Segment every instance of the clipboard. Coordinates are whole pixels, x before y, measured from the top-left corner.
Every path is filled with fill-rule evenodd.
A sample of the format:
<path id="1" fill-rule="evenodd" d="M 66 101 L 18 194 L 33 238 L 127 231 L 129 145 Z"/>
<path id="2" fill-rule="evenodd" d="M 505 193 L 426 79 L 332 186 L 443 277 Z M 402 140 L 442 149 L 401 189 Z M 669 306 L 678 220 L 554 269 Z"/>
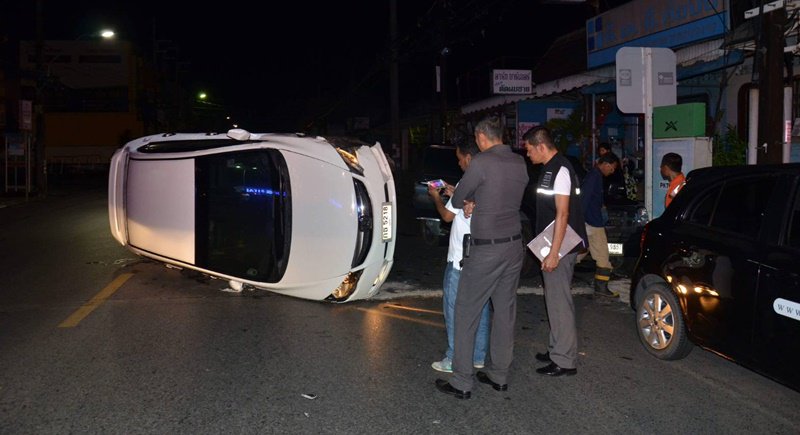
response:
<path id="1" fill-rule="evenodd" d="M 539 234 L 526 245 L 541 262 L 550 252 L 553 238 L 554 228 L 554 220 Z M 559 258 L 569 253 L 578 243 L 583 243 L 583 239 L 568 224 L 566 230 L 564 238 L 559 251 Z"/>

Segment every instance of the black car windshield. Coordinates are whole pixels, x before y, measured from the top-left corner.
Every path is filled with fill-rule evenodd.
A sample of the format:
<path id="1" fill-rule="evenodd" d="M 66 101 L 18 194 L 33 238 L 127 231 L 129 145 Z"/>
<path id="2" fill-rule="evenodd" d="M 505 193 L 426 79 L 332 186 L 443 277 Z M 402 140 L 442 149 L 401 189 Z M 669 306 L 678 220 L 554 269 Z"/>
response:
<path id="1" fill-rule="evenodd" d="M 278 282 L 285 272 L 289 255 L 291 232 L 291 200 L 288 170 L 285 160 L 278 150 L 265 149 L 217 154 L 200 157 L 195 160 L 196 222 L 196 250 L 195 257 L 197 265 L 206 269 L 244 279 L 262 282 Z"/>

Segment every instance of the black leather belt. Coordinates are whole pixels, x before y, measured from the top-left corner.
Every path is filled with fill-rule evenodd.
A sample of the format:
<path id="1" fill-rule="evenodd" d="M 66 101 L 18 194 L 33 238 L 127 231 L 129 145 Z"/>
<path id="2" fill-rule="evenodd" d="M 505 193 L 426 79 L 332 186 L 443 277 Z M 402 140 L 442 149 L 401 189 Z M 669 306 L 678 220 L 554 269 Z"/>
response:
<path id="1" fill-rule="evenodd" d="M 519 240 L 523 237 L 520 234 L 509 237 L 500 238 L 494 239 L 472 239 L 472 244 L 475 245 L 501 244 L 517 240 Z"/>

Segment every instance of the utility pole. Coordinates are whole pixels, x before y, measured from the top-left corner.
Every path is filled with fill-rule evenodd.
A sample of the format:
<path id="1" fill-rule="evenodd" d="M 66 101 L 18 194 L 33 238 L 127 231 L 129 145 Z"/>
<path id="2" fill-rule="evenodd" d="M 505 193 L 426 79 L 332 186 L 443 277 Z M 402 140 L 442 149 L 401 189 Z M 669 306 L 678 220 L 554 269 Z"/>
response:
<path id="1" fill-rule="evenodd" d="M 390 63 L 389 67 L 390 79 L 390 117 L 391 139 L 391 147 L 393 153 L 401 147 L 400 123 L 399 108 L 399 77 L 398 60 L 397 19 L 397 0 L 390 0 L 390 21 L 389 25 L 390 31 Z M 403 165 L 408 164 L 403 161 Z M 401 156 L 405 153 L 399 153 Z"/>
<path id="2" fill-rule="evenodd" d="M 784 31 L 787 20 L 786 9 L 782 7 L 768 12 L 763 12 L 765 1 L 761 0 L 760 27 L 756 26 L 760 33 L 757 39 L 757 47 L 754 68 L 757 68 L 757 77 L 754 78 L 759 90 L 758 107 L 760 108 L 758 118 L 758 129 L 757 164 L 766 164 L 781 163 L 783 158 L 784 122 L 784 83 L 783 64 L 785 40 Z"/>
<path id="3" fill-rule="evenodd" d="M 34 144 L 32 152 L 33 156 L 33 168 L 27 166 L 26 171 L 28 180 L 32 178 L 38 189 L 39 195 L 46 195 L 47 188 L 46 175 L 45 144 L 45 119 L 44 115 L 45 107 L 45 91 L 46 81 L 44 63 L 44 45 L 43 0 L 36 0 L 35 8 L 36 32 L 35 46 L 36 82 L 34 110 L 35 114 L 34 129 Z M 27 190 L 31 186 L 26 186 Z"/>

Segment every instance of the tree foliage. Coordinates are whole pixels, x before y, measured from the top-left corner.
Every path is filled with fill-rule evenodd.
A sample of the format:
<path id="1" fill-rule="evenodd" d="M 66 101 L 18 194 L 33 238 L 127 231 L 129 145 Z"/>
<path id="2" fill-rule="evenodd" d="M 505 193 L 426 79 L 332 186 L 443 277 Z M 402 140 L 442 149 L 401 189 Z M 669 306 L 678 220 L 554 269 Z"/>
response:
<path id="1" fill-rule="evenodd" d="M 746 163 L 747 142 L 739 136 L 735 126 L 728 124 L 723 134 L 716 134 L 714 137 L 712 163 L 713 166 L 719 166 L 742 165 Z"/>

